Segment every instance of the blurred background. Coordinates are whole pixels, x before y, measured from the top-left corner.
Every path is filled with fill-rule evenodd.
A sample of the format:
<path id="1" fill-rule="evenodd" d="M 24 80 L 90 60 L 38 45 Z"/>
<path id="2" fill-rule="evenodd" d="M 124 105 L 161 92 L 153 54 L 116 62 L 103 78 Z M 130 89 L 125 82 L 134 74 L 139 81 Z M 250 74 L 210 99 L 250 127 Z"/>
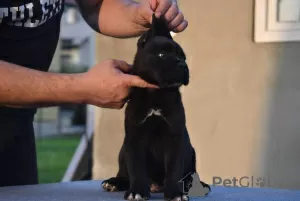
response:
<path id="1" fill-rule="evenodd" d="M 58 107 L 40 108 L 35 116 L 34 126 L 36 135 L 37 145 L 38 164 L 40 183 L 49 183 L 73 180 L 90 179 L 89 173 L 91 169 L 90 164 L 83 163 L 83 168 L 79 168 L 87 151 L 91 145 L 89 145 L 91 133 L 87 134 L 92 128 L 87 122 L 92 123 L 93 120 L 90 120 L 91 115 L 88 116 L 90 106 L 73 104 L 66 104 Z M 61 27 L 60 38 L 56 52 L 50 68 L 50 72 L 73 73 L 85 72 L 94 64 L 95 40 L 95 33 L 86 23 L 81 16 L 76 5 L 74 0 L 66 0 L 64 13 L 61 22 Z M 80 175 L 75 175 L 78 169 Z"/>
<path id="2" fill-rule="evenodd" d="M 222 185 L 237 178 L 239 182 L 237 185 L 241 186 L 242 178 L 248 178 L 249 187 L 265 187 L 295 189 L 300 189 L 300 160 L 300 79 L 300 0 L 194 0 L 184 1 L 178 0 L 179 5 L 190 24 L 185 32 L 177 34 L 173 37 L 185 50 L 191 74 L 190 85 L 181 89 L 187 117 L 187 125 L 193 145 L 197 153 L 197 170 L 202 180 L 213 185 Z M 117 157 L 124 135 L 124 110 L 112 110 L 79 105 L 64 106 L 40 109 L 37 115 L 35 124 L 38 148 L 40 179 L 43 183 L 76 180 L 103 179 L 114 176 L 118 170 Z M 85 71 L 94 64 L 108 58 L 122 59 L 131 64 L 136 50 L 136 39 L 116 39 L 95 34 L 82 19 L 73 1 L 66 1 L 66 7 L 62 23 L 61 38 L 50 70 L 62 72 L 76 72 Z"/>

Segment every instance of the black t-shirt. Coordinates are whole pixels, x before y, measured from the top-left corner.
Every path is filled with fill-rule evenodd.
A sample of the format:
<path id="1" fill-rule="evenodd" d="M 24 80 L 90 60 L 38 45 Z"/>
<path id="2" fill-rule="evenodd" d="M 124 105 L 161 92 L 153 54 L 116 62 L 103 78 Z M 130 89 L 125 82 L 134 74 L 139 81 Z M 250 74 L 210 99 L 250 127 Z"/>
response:
<path id="1" fill-rule="evenodd" d="M 59 37 L 61 18 L 64 6 L 64 0 L 0 0 L 0 60 L 1 60 L 16 64 L 29 68 L 44 71 L 48 71 L 54 55 Z M 0 107 L 0 115 L 32 115 L 37 111 L 34 109 L 15 109 Z"/>

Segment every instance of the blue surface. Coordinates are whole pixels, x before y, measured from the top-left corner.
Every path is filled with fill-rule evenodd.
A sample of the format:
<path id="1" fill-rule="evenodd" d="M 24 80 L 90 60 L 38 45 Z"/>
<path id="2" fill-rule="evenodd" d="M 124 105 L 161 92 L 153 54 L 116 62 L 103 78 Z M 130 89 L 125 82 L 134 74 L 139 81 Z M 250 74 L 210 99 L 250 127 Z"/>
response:
<path id="1" fill-rule="evenodd" d="M 101 188 L 101 181 L 86 181 L 82 182 L 76 182 L 52 184 L 45 184 L 28 186 L 10 187 L 4 187 L 0 188 L 0 201 L 118 201 L 123 200 L 123 192 L 115 193 L 103 192 Z M 212 187 L 212 192 L 207 197 L 201 198 L 190 198 L 191 201 L 197 200 L 198 201 L 270 201 L 300 201 L 300 191 L 286 190 L 269 189 L 247 188 L 242 188 Z M 163 200 L 162 194 L 152 194 L 152 198 L 149 200 Z"/>

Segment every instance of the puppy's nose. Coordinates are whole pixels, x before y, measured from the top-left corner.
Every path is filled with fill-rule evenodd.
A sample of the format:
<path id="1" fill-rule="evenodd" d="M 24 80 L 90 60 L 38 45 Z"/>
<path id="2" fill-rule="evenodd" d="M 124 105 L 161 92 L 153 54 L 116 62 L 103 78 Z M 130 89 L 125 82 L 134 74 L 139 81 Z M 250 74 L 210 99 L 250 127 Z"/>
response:
<path id="1" fill-rule="evenodd" d="M 181 68 L 187 68 L 187 66 L 186 62 L 182 61 L 180 61 L 179 63 L 178 61 L 178 66 Z"/>
<path id="2" fill-rule="evenodd" d="M 186 64 L 185 60 L 184 60 L 180 58 L 176 57 L 176 61 L 178 65 L 182 66 L 186 66 Z"/>

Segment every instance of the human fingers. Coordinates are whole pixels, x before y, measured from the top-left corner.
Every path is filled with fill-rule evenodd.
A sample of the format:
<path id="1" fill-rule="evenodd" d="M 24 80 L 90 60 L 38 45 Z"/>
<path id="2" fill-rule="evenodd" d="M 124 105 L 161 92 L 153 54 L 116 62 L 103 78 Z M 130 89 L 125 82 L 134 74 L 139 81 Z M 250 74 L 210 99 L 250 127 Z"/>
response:
<path id="1" fill-rule="evenodd" d="M 124 106 L 126 102 L 115 102 L 108 104 L 104 105 L 100 104 L 96 106 L 98 106 L 103 108 L 114 109 L 122 109 Z"/>
<path id="2" fill-rule="evenodd" d="M 171 6 L 172 6 L 173 2 L 172 0 L 160 0 L 157 7 L 155 11 L 155 16 L 159 18 L 160 16 L 165 15 L 165 14 Z"/>
<path id="3" fill-rule="evenodd" d="M 123 79 L 124 84 L 130 87 L 148 88 L 159 88 L 159 87 L 153 84 L 151 84 L 147 82 L 139 77 L 134 75 L 125 75 L 124 74 Z"/>
<path id="4" fill-rule="evenodd" d="M 168 23 L 172 22 L 176 17 L 177 19 L 177 17 L 179 13 L 179 9 L 176 2 L 173 1 L 171 5 L 164 15 L 165 18 Z"/>
<path id="5" fill-rule="evenodd" d="M 179 12 L 177 16 L 171 21 L 170 21 L 168 25 L 170 30 L 174 30 L 176 28 L 184 21 L 184 17 L 182 13 L 183 12 Z"/>
<path id="6" fill-rule="evenodd" d="M 110 66 L 112 66 L 124 72 L 129 72 L 131 68 L 131 65 L 130 65 L 126 62 L 125 61 L 112 59 L 113 60 L 108 60 Z"/>
<path id="7" fill-rule="evenodd" d="M 174 33 L 178 33 L 184 31 L 188 26 L 188 21 L 186 20 L 185 19 L 182 23 L 172 30 Z"/>

